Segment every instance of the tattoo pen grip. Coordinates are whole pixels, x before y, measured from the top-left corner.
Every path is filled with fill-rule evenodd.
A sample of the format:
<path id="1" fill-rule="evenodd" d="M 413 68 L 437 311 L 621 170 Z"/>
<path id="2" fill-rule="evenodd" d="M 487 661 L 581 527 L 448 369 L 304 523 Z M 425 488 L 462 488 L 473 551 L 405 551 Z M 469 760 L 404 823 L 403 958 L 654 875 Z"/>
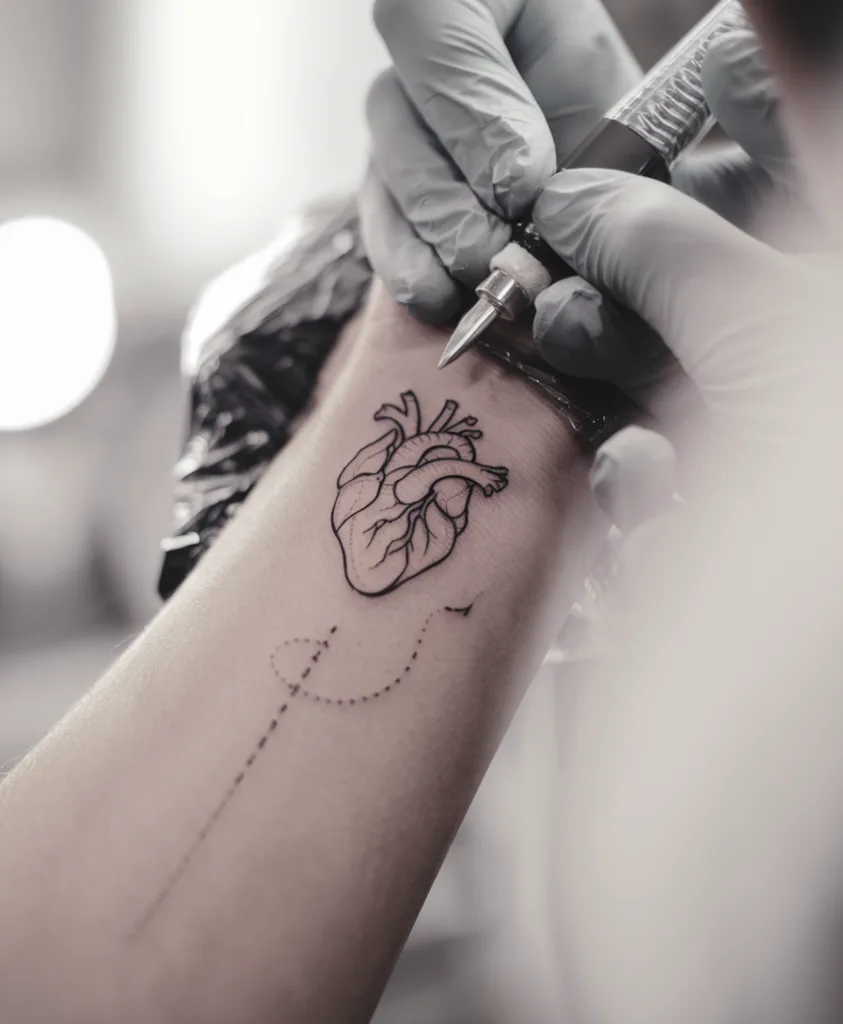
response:
<path id="1" fill-rule="evenodd" d="M 679 155 L 698 142 L 713 124 L 702 83 L 702 63 L 713 40 L 743 22 L 745 16 L 738 0 L 723 0 L 646 75 L 640 84 L 611 109 L 561 169 L 604 168 L 669 181 L 671 165 Z M 511 243 L 491 261 L 491 275 L 477 288 L 478 302 L 461 320 L 444 351 L 438 365 L 442 368 L 468 350 L 497 319 L 515 320 L 527 311 L 538 294 L 554 282 L 573 273 L 541 238 L 531 221 L 515 223 Z"/>
<path id="2" fill-rule="evenodd" d="M 662 155 L 631 129 L 617 121 L 603 119 L 560 169 L 595 168 L 612 169 L 669 182 L 670 178 L 669 168 Z M 532 221 L 520 221 L 513 226 L 512 241 L 543 265 L 554 281 L 573 275 L 573 271 L 540 236 Z"/>

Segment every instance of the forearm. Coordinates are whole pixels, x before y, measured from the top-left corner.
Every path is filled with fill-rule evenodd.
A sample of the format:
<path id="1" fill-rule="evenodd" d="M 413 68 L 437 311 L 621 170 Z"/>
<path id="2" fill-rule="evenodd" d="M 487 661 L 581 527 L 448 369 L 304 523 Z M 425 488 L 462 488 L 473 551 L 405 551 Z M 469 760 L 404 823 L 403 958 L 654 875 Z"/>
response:
<path id="1" fill-rule="evenodd" d="M 444 373 L 434 369 L 443 335 L 414 323 L 380 294 L 370 303 L 354 353 L 306 436 L 273 469 L 215 548 L 139 641 L 0 790 L 0 1001 L 5 1019 L 61 1013 L 87 1020 L 317 1021 L 366 1020 L 524 686 L 537 667 L 566 608 L 560 582 L 581 580 L 591 552 L 575 511 L 584 497 L 582 462 L 567 428 L 521 384 L 473 356 Z M 409 475 L 401 473 L 400 436 L 383 480 L 376 473 L 380 450 L 352 459 L 394 426 L 372 414 L 411 389 L 418 399 L 424 431 L 449 399 L 460 404 L 450 425 L 472 415 L 483 439 L 453 433 Z M 436 477 L 435 462 L 466 461 L 465 476 Z M 29 971 L 35 954 L 55 965 L 49 983 Z M 386 542 L 379 534 L 399 513 L 409 521 Z"/>

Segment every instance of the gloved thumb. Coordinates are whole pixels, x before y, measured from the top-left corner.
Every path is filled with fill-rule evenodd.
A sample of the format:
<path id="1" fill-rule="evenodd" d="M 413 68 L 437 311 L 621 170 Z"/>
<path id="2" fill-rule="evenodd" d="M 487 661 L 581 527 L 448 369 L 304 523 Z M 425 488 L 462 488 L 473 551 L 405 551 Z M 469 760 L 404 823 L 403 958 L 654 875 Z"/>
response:
<path id="1" fill-rule="evenodd" d="M 534 221 L 540 233 L 577 274 L 643 319 L 662 337 L 692 380 L 703 387 L 712 382 L 708 369 L 716 363 L 718 383 L 739 378 L 744 367 L 733 364 L 743 355 L 717 343 L 737 325 L 750 327 L 763 312 L 758 305 L 759 290 L 768 291 L 771 283 L 787 276 L 782 256 L 731 225 L 694 200 L 661 183 L 613 171 L 580 169 L 564 171 L 553 177 L 534 208 Z"/>

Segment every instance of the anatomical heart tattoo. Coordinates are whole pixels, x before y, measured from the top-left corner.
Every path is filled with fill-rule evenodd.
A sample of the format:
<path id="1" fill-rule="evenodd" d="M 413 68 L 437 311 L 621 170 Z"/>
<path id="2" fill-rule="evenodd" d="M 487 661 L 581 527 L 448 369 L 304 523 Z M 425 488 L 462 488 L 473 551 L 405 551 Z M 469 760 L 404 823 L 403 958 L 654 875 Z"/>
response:
<path id="1" fill-rule="evenodd" d="M 508 469 L 479 464 L 474 442 L 483 438 L 474 416 L 455 420 L 459 404 L 449 399 L 428 426 L 424 428 L 418 400 L 412 390 L 402 393 L 400 405 L 385 404 L 374 414 L 374 421 L 392 424 L 388 431 L 359 451 L 343 470 L 337 481 L 338 491 L 332 514 L 332 527 L 342 549 L 346 579 L 354 590 L 369 597 L 386 594 L 445 560 L 468 525 L 469 507 L 475 491 L 488 498 L 503 490 L 508 484 Z"/>

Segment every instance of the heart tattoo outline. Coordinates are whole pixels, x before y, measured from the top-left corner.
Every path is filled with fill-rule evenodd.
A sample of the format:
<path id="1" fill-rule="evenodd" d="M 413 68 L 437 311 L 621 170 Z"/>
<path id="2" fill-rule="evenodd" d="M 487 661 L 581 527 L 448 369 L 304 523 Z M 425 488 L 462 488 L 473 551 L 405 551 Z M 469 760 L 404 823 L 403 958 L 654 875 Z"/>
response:
<path id="1" fill-rule="evenodd" d="M 388 431 L 358 451 L 337 478 L 338 491 L 332 511 L 332 528 L 341 548 L 346 581 L 358 593 L 371 597 L 386 595 L 447 559 L 467 526 L 470 501 L 476 491 L 490 498 L 508 485 L 508 468 L 479 464 L 474 442 L 484 437 L 472 415 L 455 420 L 460 404 L 447 399 L 436 417 L 424 429 L 418 397 L 410 390 L 401 393 L 400 404 L 383 404 L 372 419 L 393 424 Z"/>

